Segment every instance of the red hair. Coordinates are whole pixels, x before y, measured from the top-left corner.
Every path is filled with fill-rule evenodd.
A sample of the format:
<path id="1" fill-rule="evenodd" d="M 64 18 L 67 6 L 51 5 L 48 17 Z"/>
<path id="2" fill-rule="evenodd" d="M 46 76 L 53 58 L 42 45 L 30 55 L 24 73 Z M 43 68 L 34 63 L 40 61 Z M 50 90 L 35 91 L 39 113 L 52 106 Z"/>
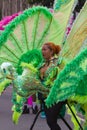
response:
<path id="1" fill-rule="evenodd" d="M 60 45 L 56 45 L 52 42 L 48 42 L 43 45 L 47 45 L 49 49 L 53 51 L 53 55 L 56 54 L 60 54 L 58 53 L 62 50 L 61 49 Z"/>

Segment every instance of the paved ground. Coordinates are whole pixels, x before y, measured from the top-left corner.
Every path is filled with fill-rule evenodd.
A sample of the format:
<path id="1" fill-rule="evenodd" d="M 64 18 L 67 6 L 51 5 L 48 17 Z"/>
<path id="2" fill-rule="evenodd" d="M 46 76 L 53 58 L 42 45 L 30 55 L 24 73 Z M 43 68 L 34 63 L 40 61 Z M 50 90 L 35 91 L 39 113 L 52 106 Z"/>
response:
<path id="1" fill-rule="evenodd" d="M 9 88 L 2 94 L 4 95 L 0 96 L 0 130 L 30 130 L 30 127 L 32 123 L 35 116 L 36 115 L 30 114 L 26 114 L 22 115 L 19 121 L 18 125 L 13 124 L 12 120 L 11 119 L 12 114 L 11 109 L 12 104 L 11 103 L 11 88 Z M 45 119 L 43 119 L 39 116 L 37 121 L 33 129 L 34 130 L 50 130 L 47 125 Z M 61 126 L 62 130 L 68 130 L 68 129 L 67 127 L 61 119 L 58 119 L 58 124 Z M 73 125 L 70 121 L 70 115 L 69 117 L 66 113 L 65 118 L 69 123 L 72 127 Z"/>

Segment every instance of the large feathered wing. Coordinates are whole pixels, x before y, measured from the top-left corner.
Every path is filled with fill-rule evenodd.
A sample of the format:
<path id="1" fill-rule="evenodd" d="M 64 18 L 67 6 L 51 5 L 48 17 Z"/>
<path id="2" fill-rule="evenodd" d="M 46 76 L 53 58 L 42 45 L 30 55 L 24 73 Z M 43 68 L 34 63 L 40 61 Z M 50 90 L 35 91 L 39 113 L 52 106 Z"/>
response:
<path id="1" fill-rule="evenodd" d="M 54 14 L 53 14 L 55 18 L 60 25 L 60 29 L 57 31 L 59 32 L 58 39 L 58 44 L 60 44 L 60 42 L 63 46 L 65 32 L 66 32 L 67 25 L 69 21 L 70 16 L 73 10 L 74 4 L 74 0 L 55 0 L 54 7 Z"/>
<path id="2" fill-rule="evenodd" d="M 70 1 L 71 0 L 67 0 L 68 2 L 63 3 L 61 7 L 57 10 L 57 8 L 52 15 L 48 8 L 42 7 L 34 7 L 30 9 L 26 10 L 16 18 L 6 27 L 4 32 L 1 34 L 0 39 L 0 64 L 3 62 L 7 61 L 11 62 L 17 67 L 19 60 L 20 62 L 20 57 L 22 57 L 22 55 L 26 53 L 30 50 L 35 49 L 40 49 L 43 43 L 47 42 L 48 41 L 54 42 L 56 44 L 61 44 L 63 40 L 64 33 L 69 17 L 74 0 Z"/>
<path id="3" fill-rule="evenodd" d="M 87 35 L 87 2 L 86 2 L 80 13 L 77 18 L 74 24 L 73 23 L 73 27 L 69 36 L 67 39 L 63 49 L 62 54 L 59 55 L 66 59 L 67 59 L 68 62 L 67 63 L 63 70 L 60 72 L 56 80 L 55 81 L 53 86 L 47 99 L 46 100 L 46 104 L 49 106 L 55 103 L 63 100 L 70 99 L 72 95 L 73 96 L 75 97 L 73 98 L 74 100 L 76 96 L 78 96 L 82 97 L 87 96 L 87 78 L 86 80 L 87 72 L 87 39 L 86 41 Z"/>
<path id="4" fill-rule="evenodd" d="M 0 64 L 5 61 L 8 61 L 15 65 L 16 67 L 19 61 L 21 56 L 29 51 L 33 49 L 40 49 L 43 43 L 48 41 L 50 40 L 55 43 L 57 43 L 57 37 L 59 33 L 58 31 L 59 29 L 60 24 L 56 22 L 56 21 L 51 13 L 47 8 L 43 7 L 34 7 L 30 9 L 24 11 L 24 13 L 19 16 L 12 21 L 5 29 L 2 33 L 0 37 Z M 52 39 L 49 38 L 53 37 L 52 38 Z"/>
<path id="5" fill-rule="evenodd" d="M 64 57 L 68 60 L 70 61 L 71 60 L 83 49 L 87 46 L 85 43 L 87 42 L 85 41 L 87 37 L 87 2 L 85 2 L 85 4 L 80 12 L 77 17 L 74 23 L 71 31 L 67 39 L 66 40 L 64 47 L 63 45 L 62 53 L 62 57 Z"/>
<path id="6" fill-rule="evenodd" d="M 76 96 L 87 96 L 87 77 L 86 79 L 87 75 L 87 49 L 83 51 L 77 56 L 77 57 L 68 64 L 65 67 L 60 73 L 55 81 L 53 86 L 47 99 L 46 100 L 46 104 L 49 106 L 57 102 L 64 100 L 69 99 L 73 96 L 75 97 Z"/>

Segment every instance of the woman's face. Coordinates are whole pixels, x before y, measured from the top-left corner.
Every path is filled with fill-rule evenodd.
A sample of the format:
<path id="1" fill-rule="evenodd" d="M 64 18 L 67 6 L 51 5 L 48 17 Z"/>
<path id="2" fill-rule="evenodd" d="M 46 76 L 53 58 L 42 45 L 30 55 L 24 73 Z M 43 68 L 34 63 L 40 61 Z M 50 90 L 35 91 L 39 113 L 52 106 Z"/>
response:
<path id="1" fill-rule="evenodd" d="M 48 60 L 52 57 L 53 51 L 47 46 L 49 45 L 43 45 L 42 50 L 42 54 L 44 58 L 44 59 Z"/>

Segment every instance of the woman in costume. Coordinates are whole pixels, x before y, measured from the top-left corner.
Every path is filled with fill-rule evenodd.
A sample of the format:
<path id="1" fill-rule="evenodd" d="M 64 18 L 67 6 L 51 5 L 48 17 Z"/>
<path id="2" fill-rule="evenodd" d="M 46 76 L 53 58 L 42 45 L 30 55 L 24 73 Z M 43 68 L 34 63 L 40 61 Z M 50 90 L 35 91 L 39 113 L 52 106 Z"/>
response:
<path id="1" fill-rule="evenodd" d="M 72 61 L 75 56 L 77 60 L 79 58 L 77 57 L 76 57 L 80 51 L 87 47 L 87 44 L 84 44 L 83 41 L 86 40 L 87 36 L 86 29 L 87 31 L 87 1 L 77 18 L 75 24 L 74 22 L 73 27 L 63 45 L 62 43 L 65 30 L 70 14 L 71 10 L 74 0 L 67 0 L 67 4 L 66 5 L 66 0 L 65 1 L 65 6 L 59 10 L 59 8 L 58 8 L 58 12 L 55 13 L 52 15 L 49 11 L 49 10 L 42 7 L 37 7 L 27 10 L 16 19 L 10 24 L 6 28 L 2 35 L 1 33 L 0 40 L 0 56 L 1 54 L 0 61 L 0 65 L 4 62 L 9 61 L 16 67 L 18 71 L 20 71 L 19 66 L 21 62 L 25 62 L 30 63 L 30 58 L 28 59 L 31 50 L 36 49 L 36 48 L 41 49 L 42 44 L 46 42 L 47 40 L 52 42 L 61 44 L 62 48 L 62 52 L 60 56 L 60 58 L 64 58 L 69 61 L 67 63 L 71 66 L 70 61 Z M 84 79 L 84 75 L 86 75 L 86 73 L 81 73 L 83 72 L 87 72 L 84 66 L 85 62 L 87 57 L 85 54 L 84 56 L 80 55 L 81 59 L 79 61 L 81 62 L 79 63 L 84 63 L 84 65 L 82 64 L 82 70 L 84 71 L 81 71 L 81 64 L 75 64 L 75 60 L 73 65 L 69 68 L 68 64 L 65 69 L 65 70 L 58 74 L 58 78 L 57 79 L 53 85 L 51 92 L 48 96 L 46 103 L 49 107 L 56 102 L 67 99 L 75 93 L 75 88 L 77 88 L 76 84 L 79 84 L 78 76 Z M 16 94 L 19 94 L 19 89 L 21 90 L 21 94 L 19 95 L 26 97 L 30 96 L 32 94 L 31 91 L 31 87 L 27 86 L 25 80 L 25 76 L 26 77 L 28 82 L 30 81 L 27 77 L 28 75 L 32 76 L 31 75 L 30 73 L 25 75 L 23 80 L 23 75 L 21 76 L 20 83 L 16 84 L 16 82 L 13 83 L 16 87 Z M 14 122 L 17 122 L 17 118 L 18 116 L 17 114 L 21 115 L 20 111 L 19 111 L 15 109 L 15 113 L 16 113 L 13 119 Z M 28 88 L 26 93 L 22 93 L 24 88 L 22 88 L 23 84 Z M 60 7 L 58 3 L 58 6 L 56 3 L 55 7 L 56 7 Z M 36 91 L 37 86 L 36 88 L 33 88 L 33 91 Z M 19 104 L 23 105 L 20 100 Z M 43 87 L 41 87 L 42 93 L 43 91 Z M 21 79 L 23 82 L 22 86 L 21 83 Z M 79 88 L 78 88 L 77 90 L 83 90 Z M 86 88 L 85 84 L 83 88 Z M 53 16 L 53 15 L 55 16 L 55 20 Z M 15 78 L 18 79 L 19 76 Z M 69 86 L 66 88 L 67 84 Z M 20 32 L 20 36 L 18 35 Z M 71 72 L 71 68 L 73 69 Z M 2 85 L 1 83 L 1 87 L 2 89 Z M 56 8 L 53 9 L 56 10 Z M 15 80 L 18 81 L 20 80 Z M 83 91 L 86 92 L 87 92 L 87 91 Z M 66 8 L 67 5 L 67 9 Z"/>
<path id="2" fill-rule="evenodd" d="M 44 60 L 44 61 L 39 68 L 39 73 L 38 75 L 41 82 L 44 86 L 51 88 L 52 84 L 53 86 L 54 81 L 56 78 L 58 74 L 59 70 L 58 63 L 58 59 L 57 55 L 58 55 L 61 49 L 59 45 L 55 45 L 55 44 L 51 42 L 49 42 L 45 43 L 42 47 L 42 53 Z M 60 112 L 60 111 L 65 103 L 65 101 L 61 102 L 58 102 L 60 103 L 54 105 L 50 108 L 47 108 L 44 102 L 44 101 L 47 96 L 48 95 L 44 95 L 40 97 L 41 100 L 44 105 L 44 109 L 46 116 L 47 123 L 50 128 L 50 130 L 61 130 L 60 126 L 57 123 L 57 119 Z"/>

